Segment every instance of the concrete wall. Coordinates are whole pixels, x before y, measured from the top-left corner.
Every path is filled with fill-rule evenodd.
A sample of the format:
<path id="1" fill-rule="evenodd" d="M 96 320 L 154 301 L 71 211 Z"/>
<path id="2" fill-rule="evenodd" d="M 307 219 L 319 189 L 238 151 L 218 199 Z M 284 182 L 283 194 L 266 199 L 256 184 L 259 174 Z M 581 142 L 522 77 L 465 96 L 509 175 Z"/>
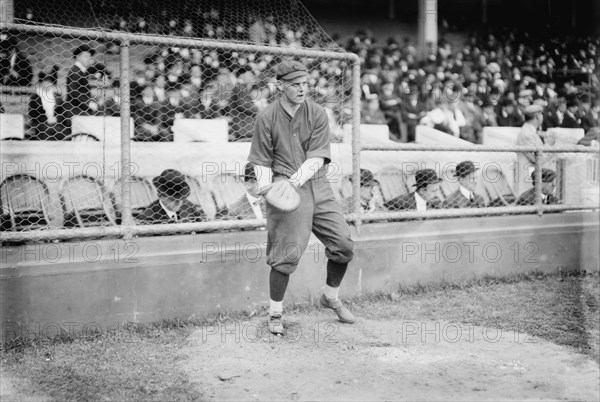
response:
<path id="1" fill-rule="evenodd" d="M 0 280 L 2 336 L 6 338 L 22 335 L 57 333 L 56 324 L 77 330 L 111 327 L 130 321 L 145 322 L 178 317 L 199 317 L 219 311 L 251 309 L 268 304 L 268 268 L 265 263 L 266 231 L 233 232 L 138 238 L 128 241 L 109 239 L 62 243 L 48 243 L 0 248 Z M 363 225 L 360 233 L 353 232 L 356 255 L 342 286 L 341 295 L 346 297 L 384 290 L 393 291 L 401 284 L 430 283 L 442 281 L 460 281 L 488 274 L 501 276 L 534 270 L 580 269 L 599 271 L 599 216 L 597 212 L 578 212 L 537 216 L 508 216 L 428 220 Z M 292 277 L 286 301 L 308 302 L 319 296 L 325 277 L 324 247 L 313 237 L 296 273 Z"/>

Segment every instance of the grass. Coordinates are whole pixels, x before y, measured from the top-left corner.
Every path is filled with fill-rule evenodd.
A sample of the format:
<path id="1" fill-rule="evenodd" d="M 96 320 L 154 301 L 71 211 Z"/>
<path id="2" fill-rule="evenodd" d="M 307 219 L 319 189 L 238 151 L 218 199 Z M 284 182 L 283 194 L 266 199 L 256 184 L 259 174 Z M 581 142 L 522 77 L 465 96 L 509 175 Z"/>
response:
<path id="1" fill-rule="evenodd" d="M 266 311 L 258 310 L 249 312 L 226 312 L 201 319 L 169 320 L 147 324 L 130 324 L 120 330 L 87 336 L 64 336 L 51 339 L 16 339 L 1 346 L 0 359 L 5 370 L 28 380 L 32 389 L 26 392 L 32 397 L 44 395 L 55 400 L 127 400 L 152 401 L 201 400 L 207 397 L 191 383 L 177 365 L 183 357 L 178 351 L 186 342 L 188 335 L 200 325 L 226 321 L 246 320 L 256 315 L 264 315 Z M 394 292 L 382 292 L 346 300 L 357 316 L 376 320 L 399 319 L 440 320 L 498 328 L 504 330 L 518 330 L 590 355 L 598 361 L 600 318 L 600 278 L 598 274 L 549 274 L 533 273 L 502 278 L 486 277 L 460 283 L 443 282 L 433 285 L 400 286 Z M 286 308 L 286 313 L 311 313 L 317 309 L 314 304 L 297 304 Z"/>

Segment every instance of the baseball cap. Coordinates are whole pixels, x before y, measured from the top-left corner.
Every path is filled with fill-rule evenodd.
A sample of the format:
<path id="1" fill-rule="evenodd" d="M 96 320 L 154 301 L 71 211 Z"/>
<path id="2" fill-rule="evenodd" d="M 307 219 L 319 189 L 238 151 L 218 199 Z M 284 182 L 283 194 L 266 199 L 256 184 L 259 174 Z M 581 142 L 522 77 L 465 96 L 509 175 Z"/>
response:
<path id="1" fill-rule="evenodd" d="M 280 63 L 277 67 L 276 71 L 276 75 L 278 80 L 291 80 L 303 76 L 308 75 L 307 68 L 301 62 L 293 60 L 287 60 Z"/>

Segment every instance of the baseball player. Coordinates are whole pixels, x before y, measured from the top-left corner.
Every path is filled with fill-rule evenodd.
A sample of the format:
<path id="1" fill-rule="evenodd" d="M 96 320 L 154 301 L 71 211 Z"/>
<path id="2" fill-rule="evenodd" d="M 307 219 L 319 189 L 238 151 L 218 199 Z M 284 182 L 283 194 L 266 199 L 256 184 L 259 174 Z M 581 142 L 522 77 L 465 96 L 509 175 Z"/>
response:
<path id="1" fill-rule="evenodd" d="M 299 193 L 300 203 L 295 210 L 286 212 L 267 204 L 267 228 L 268 232 L 267 263 L 271 267 L 269 283 L 270 293 L 269 329 L 273 334 L 283 335 L 282 305 L 290 274 L 294 272 L 302 255 L 306 249 L 311 230 L 325 246 L 328 260 L 326 284 L 320 302 L 322 306 L 334 310 L 340 321 L 350 323 L 355 321 L 351 312 L 343 306 L 338 297 L 338 290 L 349 263 L 353 257 L 353 242 L 350 236 L 350 230 L 342 214 L 341 206 L 337 203 L 326 175 L 330 157 L 328 118 L 323 108 L 309 99 L 307 83 L 308 71 L 302 63 L 294 60 L 285 60 L 277 66 L 277 87 L 282 96 L 257 115 L 249 159 L 254 166 L 260 189 L 280 180 L 286 180 Z"/>

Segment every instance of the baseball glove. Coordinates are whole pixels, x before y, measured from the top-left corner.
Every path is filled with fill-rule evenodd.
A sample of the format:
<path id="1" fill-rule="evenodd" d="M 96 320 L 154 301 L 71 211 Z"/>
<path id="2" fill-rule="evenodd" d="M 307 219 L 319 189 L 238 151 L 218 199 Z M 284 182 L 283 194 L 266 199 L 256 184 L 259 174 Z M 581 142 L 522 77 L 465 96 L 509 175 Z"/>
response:
<path id="1" fill-rule="evenodd" d="M 289 212 L 294 210 L 300 205 L 300 197 L 297 191 L 291 183 L 287 180 L 279 180 L 259 190 L 259 194 L 263 196 L 269 204 L 278 209 L 285 212 Z"/>

